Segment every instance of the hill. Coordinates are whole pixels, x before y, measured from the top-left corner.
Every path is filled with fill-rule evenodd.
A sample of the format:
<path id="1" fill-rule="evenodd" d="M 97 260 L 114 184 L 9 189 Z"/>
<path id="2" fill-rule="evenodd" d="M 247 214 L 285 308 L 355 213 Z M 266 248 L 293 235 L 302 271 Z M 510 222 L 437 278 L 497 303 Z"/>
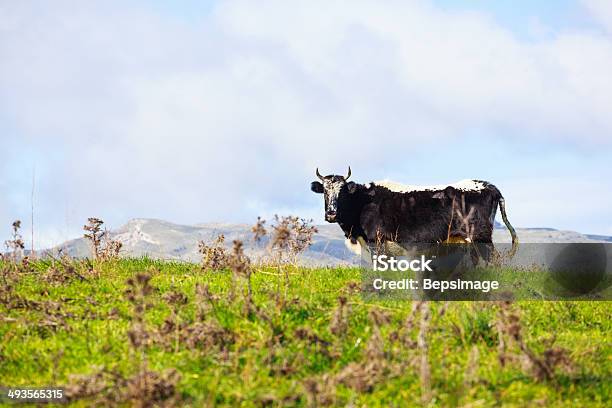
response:
<path id="1" fill-rule="evenodd" d="M 122 242 L 122 256 L 135 257 L 147 256 L 154 259 L 179 260 L 193 262 L 199 261 L 197 241 L 211 242 L 220 234 L 225 235 L 227 247 L 236 239 L 242 240 L 245 244 L 246 253 L 253 259 L 258 259 L 266 254 L 265 242 L 259 246 L 252 240 L 251 225 L 244 224 L 210 223 L 191 225 L 183 225 L 155 219 L 140 218 L 131 220 L 120 228 L 110 231 L 110 238 Z M 299 258 L 303 265 L 326 265 L 333 266 L 355 264 L 359 259 L 346 248 L 344 235 L 338 225 L 334 224 L 317 225 L 318 232 L 314 236 L 312 246 Z M 571 231 L 560 231 L 549 228 L 518 228 L 517 232 L 520 242 L 609 242 L 610 237 L 598 236 L 589 236 Z M 56 253 L 60 248 L 71 257 L 87 257 L 91 255 L 91 249 L 84 237 L 65 242 L 51 250 Z M 497 224 L 494 234 L 494 242 L 505 243 L 510 242 L 510 235 L 506 229 Z"/>

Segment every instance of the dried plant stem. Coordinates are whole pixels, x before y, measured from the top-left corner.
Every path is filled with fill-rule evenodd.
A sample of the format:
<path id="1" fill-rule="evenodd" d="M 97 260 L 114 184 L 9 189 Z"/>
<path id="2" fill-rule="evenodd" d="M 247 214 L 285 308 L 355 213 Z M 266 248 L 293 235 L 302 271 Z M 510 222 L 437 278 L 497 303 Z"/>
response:
<path id="1" fill-rule="evenodd" d="M 498 318 L 496 325 L 498 338 L 498 359 L 500 363 L 501 367 L 505 367 L 507 360 L 507 356 L 506 352 L 507 348 L 505 340 L 504 325 L 502 318 Z"/>
<path id="2" fill-rule="evenodd" d="M 447 234 L 447 242 L 450 242 L 450 237 L 452 224 L 453 222 L 455 207 L 455 197 L 452 198 L 451 211 L 451 215 L 448 227 Z"/>
<path id="3" fill-rule="evenodd" d="M 22 238 L 21 233 L 20 235 L 21 221 L 17 220 L 12 223 L 12 238 L 4 242 L 7 251 L 11 252 L 11 256 L 14 266 L 16 267 L 17 262 L 20 258 L 24 258 L 24 251 L 25 245 Z"/>
<path id="4" fill-rule="evenodd" d="M 534 376 L 537 380 L 553 380 L 555 377 L 555 367 L 560 366 L 571 372 L 572 364 L 567 350 L 559 347 L 548 347 L 543 353 L 538 354 L 531 349 L 526 343 L 522 333 L 522 325 L 519 313 L 511 309 L 510 302 L 500 302 L 498 329 L 500 340 L 500 362 L 503 366 L 511 357 L 522 357 L 526 363 L 530 374 Z M 503 338 L 505 336 L 509 339 L 508 344 L 517 346 L 520 353 L 518 356 L 507 353 L 505 344 Z"/>
<path id="5" fill-rule="evenodd" d="M 469 390 L 478 380 L 478 371 L 480 355 L 478 348 L 475 344 L 471 350 L 469 356 L 466 367 L 464 377 L 464 390 Z"/>
<path id="6" fill-rule="evenodd" d="M 417 341 L 417 345 L 420 356 L 420 362 L 421 398 L 423 404 L 428 404 L 432 396 L 431 383 L 431 370 L 428 357 L 428 353 L 429 347 L 428 348 L 427 338 L 429 330 L 431 315 L 431 311 L 429 302 L 423 302 L 420 307 L 421 311 L 421 317 L 419 331 Z"/>
<path id="7" fill-rule="evenodd" d="M 178 353 L 180 344 L 180 331 L 181 323 L 177 313 L 176 318 L 177 322 L 175 332 L 175 353 Z"/>
<path id="8" fill-rule="evenodd" d="M 102 231 L 102 226 L 105 222 L 100 219 L 94 217 L 90 217 L 87 224 L 83 226 L 84 232 L 85 230 L 84 238 L 90 241 L 92 249 L 93 257 L 95 261 L 105 261 L 117 258 L 122 247 L 122 243 L 118 241 L 110 239 L 110 234 L 106 229 Z"/>
<path id="9" fill-rule="evenodd" d="M 31 201 L 31 252 L 30 256 L 33 260 L 35 257 L 34 233 L 34 203 L 35 181 L 35 168 L 34 166 L 32 180 Z"/>

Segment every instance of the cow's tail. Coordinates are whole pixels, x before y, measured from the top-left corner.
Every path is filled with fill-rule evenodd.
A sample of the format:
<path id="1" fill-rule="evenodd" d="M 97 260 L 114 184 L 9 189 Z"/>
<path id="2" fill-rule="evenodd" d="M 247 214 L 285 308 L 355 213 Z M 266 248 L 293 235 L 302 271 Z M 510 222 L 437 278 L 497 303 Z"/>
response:
<path id="1" fill-rule="evenodd" d="M 512 249 L 510 254 L 511 258 L 515 253 L 518 247 L 518 237 L 515 230 L 508 220 L 505 207 L 505 201 L 502 196 L 499 201 L 500 211 L 502 218 L 504 223 L 508 229 L 511 235 L 512 243 Z"/>

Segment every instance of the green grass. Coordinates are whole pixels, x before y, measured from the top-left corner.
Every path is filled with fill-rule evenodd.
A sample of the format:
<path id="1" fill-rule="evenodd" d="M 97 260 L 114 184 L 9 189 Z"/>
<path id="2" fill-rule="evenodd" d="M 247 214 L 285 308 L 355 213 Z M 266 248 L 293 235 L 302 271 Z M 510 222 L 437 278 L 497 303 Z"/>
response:
<path id="1" fill-rule="evenodd" d="M 245 316 L 242 281 L 236 288 L 237 296 L 232 300 L 230 294 L 234 280 L 230 271 L 202 271 L 197 265 L 144 260 L 109 261 L 98 266 L 100 277 L 91 277 L 84 283 L 75 278 L 64 284 L 47 283 L 42 279 L 48 263 L 35 263 L 33 272 L 21 275 L 11 293 L 31 301 L 57 301 L 67 325 L 54 328 L 45 325 L 47 312 L 26 307 L 14 308 L 0 303 L 0 387 L 67 385 L 73 374 L 88 374 L 103 366 L 129 375 L 137 370 L 137 358 L 127 337 L 132 307 L 123 294 L 127 287 L 126 280 L 140 271 L 152 271 L 152 308 L 146 312 L 148 330 L 157 330 L 171 313 L 170 306 L 161 297 L 170 291 L 180 291 L 190 300 L 179 308 L 180 321 L 191 323 L 196 319 L 195 289 L 197 283 L 207 284 L 219 300 L 205 318 L 215 320 L 232 334 L 234 341 L 225 354 L 219 351 L 219 346 L 190 348 L 185 344 L 170 341 L 170 347 L 153 343 L 146 351 L 149 369 L 159 371 L 175 367 L 182 375 L 177 389 L 184 405 L 259 406 L 269 402 L 273 405 L 306 406 L 310 402 L 304 383 L 310 379 L 323 383 L 325 378 L 333 378 L 349 364 L 364 362 L 368 341 L 375 329 L 367 314 L 374 308 L 388 314 L 389 322 L 380 327 L 386 359 L 401 369 L 376 382 L 371 390 L 354 389 L 342 384 L 331 384 L 335 405 L 378 406 L 408 406 L 421 404 L 421 383 L 418 366 L 419 351 L 394 340 L 394 333 L 400 332 L 411 309 L 411 302 L 404 300 L 364 300 L 358 292 L 349 289 L 349 282 L 360 283 L 360 269 L 289 269 L 289 287 L 283 288 L 284 276 L 272 267 L 254 272 L 252 279 L 254 301 L 262 313 Z M 432 302 L 432 320 L 428 340 L 432 377 L 432 406 L 609 406 L 612 379 L 611 308 L 608 302 L 525 302 L 513 304 L 521 317 L 523 337 L 530 348 L 540 353 L 551 336 L 556 336 L 555 345 L 568 349 L 573 363 L 571 372 L 559 370 L 552 380 L 537 381 L 517 363 L 501 367 L 498 361 L 496 327 L 497 306 L 490 302 L 450 302 L 442 316 L 443 302 Z M 350 307 L 347 332 L 337 337 L 329 330 L 339 296 L 346 296 Z M 468 356 L 475 346 L 479 352 L 476 382 L 466 389 L 464 383 Z M 330 345 L 325 346 L 295 333 L 299 328 L 306 328 Z M 278 288 L 285 303 L 280 305 L 275 300 Z M 409 335 L 416 340 L 418 326 Z M 87 406 L 89 402 L 80 400 L 75 405 Z"/>

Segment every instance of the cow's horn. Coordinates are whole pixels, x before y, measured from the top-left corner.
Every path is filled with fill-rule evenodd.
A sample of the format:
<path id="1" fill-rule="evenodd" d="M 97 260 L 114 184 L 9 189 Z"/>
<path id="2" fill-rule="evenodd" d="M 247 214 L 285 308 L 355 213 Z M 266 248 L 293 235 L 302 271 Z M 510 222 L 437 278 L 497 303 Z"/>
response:
<path id="1" fill-rule="evenodd" d="M 351 169 L 349 165 L 348 170 L 348 174 L 345 178 L 345 180 L 348 180 L 351 175 Z"/>
<path id="2" fill-rule="evenodd" d="M 317 167 L 316 169 L 316 174 L 319 179 L 323 181 L 324 179 L 324 178 L 319 172 Z"/>

